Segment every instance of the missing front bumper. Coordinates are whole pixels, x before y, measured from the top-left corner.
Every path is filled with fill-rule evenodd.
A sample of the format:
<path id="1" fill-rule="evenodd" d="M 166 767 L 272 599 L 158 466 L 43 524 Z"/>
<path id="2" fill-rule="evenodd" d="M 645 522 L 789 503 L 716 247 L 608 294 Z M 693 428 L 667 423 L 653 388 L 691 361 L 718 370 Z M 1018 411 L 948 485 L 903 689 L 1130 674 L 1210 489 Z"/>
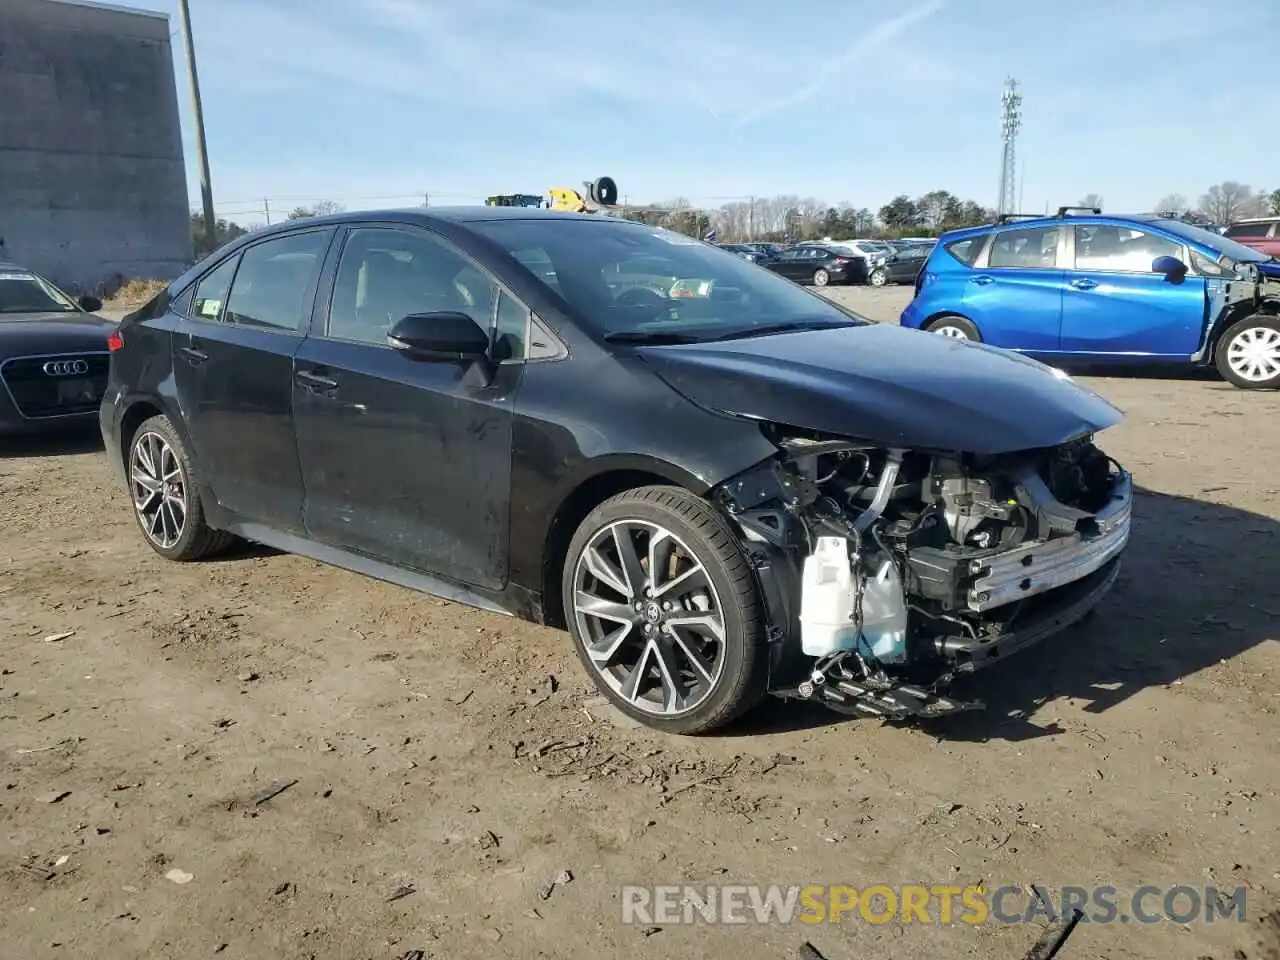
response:
<path id="1" fill-rule="evenodd" d="M 945 659 L 955 663 L 954 671 L 960 673 L 971 672 L 1032 646 L 1076 624 L 1092 611 L 1117 581 L 1122 560 L 1117 556 L 1086 577 L 1059 589 L 1052 597 L 1041 597 L 1033 614 L 1021 619 L 1016 612 L 997 630 L 979 637 L 947 637 L 937 641 L 938 651 Z"/>

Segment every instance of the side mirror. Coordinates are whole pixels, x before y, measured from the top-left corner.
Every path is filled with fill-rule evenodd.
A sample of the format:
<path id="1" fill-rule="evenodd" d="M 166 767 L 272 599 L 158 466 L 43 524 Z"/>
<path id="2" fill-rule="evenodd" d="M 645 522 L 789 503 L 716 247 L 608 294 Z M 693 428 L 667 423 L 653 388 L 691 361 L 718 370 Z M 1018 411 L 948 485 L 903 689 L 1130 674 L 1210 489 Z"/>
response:
<path id="1" fill-rule="evenodd" d="M 103 301 L 96 297 L 85 295 L 78 298 L 78 304 L 82 310 L 92 313 L 99 311 L 103 308 Z"/>
<path id="2" fill-rule="evenodd" d="M 1189 268 L 1178 258 L 1165 255 L 1154 259 L 1151 266 L 1152 272 L 1162 274 L 1171 280 L 1178 281 L 1185 277 Z"/>
<path id="3" fill-rule="evenodd" d="M 389 345 L 413 359 L 434 362 L 469 362 L 486 358 L 489 348 L 489 336 L 468 314 L 448 311 L 408 315 L 393 326 L 387 336 Z"/>

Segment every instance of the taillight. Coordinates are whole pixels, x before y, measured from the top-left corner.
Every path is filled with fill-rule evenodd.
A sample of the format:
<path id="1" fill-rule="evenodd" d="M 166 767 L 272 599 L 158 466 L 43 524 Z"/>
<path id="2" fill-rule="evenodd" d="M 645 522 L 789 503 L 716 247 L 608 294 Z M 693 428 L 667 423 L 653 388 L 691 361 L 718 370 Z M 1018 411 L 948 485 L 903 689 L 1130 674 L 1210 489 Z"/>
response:
<path id="1" fill-rule="evenodd" d="M 838 257 L 833 260 L 833 264 L 840 265 L 844 265 L 850 262 L 849 258 L 842 257 Z"/>
<path id="2" fill-rule="evenodd" d="M 106 343 L 109 352 L 115 352 L 123 348 L 124 344 L 123 338 L 120 332 L 117 330 L 111 333 L 107 338 Z"/>

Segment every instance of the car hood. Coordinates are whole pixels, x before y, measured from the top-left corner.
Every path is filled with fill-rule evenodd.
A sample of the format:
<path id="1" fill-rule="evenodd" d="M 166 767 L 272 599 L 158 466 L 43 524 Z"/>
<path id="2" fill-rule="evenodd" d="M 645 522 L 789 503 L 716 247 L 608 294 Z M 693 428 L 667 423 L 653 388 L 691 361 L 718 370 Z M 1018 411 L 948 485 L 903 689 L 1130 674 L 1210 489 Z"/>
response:
<path id="1" fill-rule="evenodd" d="M 117 327 L 116 323 L 93 314 L 79 313 L 0 314 L 0 358 L 28 355 L 35 353 L 66 353 L 84 351 L 106 351 L 106 337 Z"/>
<path id="2" fill-rule="evenodd" d="M 993 454 L 1055 445 L 1120 423 L 1124 415 L 1107 401 L 1035 360 L 988 346 L 897 327 L 873 325 L 793 333 L 703 344 L 640 347 L 637 352 L 667 384 L 696 404 L 719 412 L 908 448 Z"/>

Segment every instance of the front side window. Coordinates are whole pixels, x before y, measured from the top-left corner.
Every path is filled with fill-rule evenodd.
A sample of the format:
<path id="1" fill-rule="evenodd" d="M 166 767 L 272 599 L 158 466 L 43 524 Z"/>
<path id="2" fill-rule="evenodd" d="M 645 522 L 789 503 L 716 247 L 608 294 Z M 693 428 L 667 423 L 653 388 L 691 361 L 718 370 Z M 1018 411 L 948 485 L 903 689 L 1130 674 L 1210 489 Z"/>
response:
<path id="1" fill-rule="evenodd" d="M 469 225 L 512 255 L 512 267 L 529 261 L 528 251 L 537 250 L 549 265 L 556 283 L 549 283 L 546 270 L 528 268 L 588 330 L 611 342 L 709 341 L 797 329 L 857 325 L 868 322 L 783 278 L 719 247 L 677 233 L 613 218 L 576 219 L 540 218 L 479 221 Z M 787 258 L 814 258 L 815 248 L 801 248 Z"/>
<path id="2" fill-rule="evenodd" d="M 33 274 L 25 272 L 0 272 L 0 314 L 66 312 L 77 312 L 80 308 L 50 283 Z"/>
<path id="3" fill-rule="evenodd" d="M 1158 235 L 1129 227 L 1100 224 L 1075 227 L 1075 270 L 1139 273 L 1153 273 L 1152 264 L 1155 259 L 1165 256 L 1181 257 L 1181 244 Z"/>
<path id="4" fill-rule="evenodd" d="M 351 231 L 340 262 L 326 330 L 329 337 L 384 346 L 389 329 L 408 315 L 438 312 L 459 312 L 467 314 L 484 330 L 491 330 L 499 289 L 494 281 L 473 267 L 467 259 L 437 239 L 420 232 L 402 228 L 370 227 Z"/>
<path id="5" fill-rule="evenodd" d="M 1047 269 L 1056 267 L 1059 237 L 1061 228 L 1056 227 L 1032 228 L 1003 231 L 995 235 L 989 256 L 989 268 Z"/>
<path id="6" fill-rule="evenodd" d="M 240 266 L 227 299 L 226 321 L 243 326 L 293 332 L 301 330 L 311 312 L 311 298 L 330 235 L 328 231 L 312 231 L 282 237 L 256 244 L 242 252 Z"/>
<path id="7" fill-rule="evenodd" d="M 208 273 L 198 282 L 192 302 L 191 312 L 196 318 L 216 322 L 221 320 L 235 272 L 241 257 L 237 255 L 228 259 Z"/>
<path id="8" fill-rule="evenodd" d="M 526 354 L 530 317 L 530 311 L 508 294 L 502 291 L 498 298 L 492 341 L 494 346 L 493 359 L 500 361 L 523 359 Z"/>

